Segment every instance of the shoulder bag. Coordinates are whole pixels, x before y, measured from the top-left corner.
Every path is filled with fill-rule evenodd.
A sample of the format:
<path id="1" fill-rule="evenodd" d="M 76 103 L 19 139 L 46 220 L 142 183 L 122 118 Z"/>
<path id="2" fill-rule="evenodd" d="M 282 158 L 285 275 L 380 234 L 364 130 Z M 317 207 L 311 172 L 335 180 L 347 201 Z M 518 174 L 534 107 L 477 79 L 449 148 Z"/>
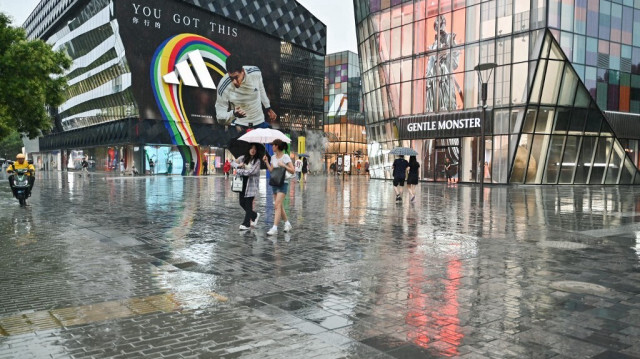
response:
<path id="1" fill-rule="evenodd" d="M 242 176 L 237 175 L 233 177 L 231 188 L 233 192 L 242 192 L 243 182 L 243 180 Z"/>
<path id="2" fill-rule="evenodd" d="M 285 178 L 285 173 L 286 171 L 284 167 L 277 167 L 270 171 L 270 179 L 269 184 L 272 186 L 276 187 L 280 187 L 284 184 Z"/>

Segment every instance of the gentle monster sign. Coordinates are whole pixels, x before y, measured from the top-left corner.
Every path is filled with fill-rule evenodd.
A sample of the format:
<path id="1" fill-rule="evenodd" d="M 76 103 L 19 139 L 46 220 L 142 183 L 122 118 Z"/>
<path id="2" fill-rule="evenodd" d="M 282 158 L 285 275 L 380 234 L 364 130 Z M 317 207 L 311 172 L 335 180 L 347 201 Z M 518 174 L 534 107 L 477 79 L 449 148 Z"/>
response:
<path id="1" fill-rule="evenodd" d="M 468 118 L 464 119 L 452 120 L 454 119 L 435 121 L 430 121 L 411 123 L 407 124 L 407 131 L 411 132 L 422 131 L 444 130 L 457 129 L 464 129 L 477 127 L 478 129 L 480 126 L 480 118 Z"/>
<path id="2" fill-rule="evenodd" d="M 481 111 L 468 111 L 464 112 L 457 112 L 398 118 L 397 123 L 400 139 L 440 138 L 470 136 L 476 136 L 481 134 Z M 489 110 L 487 113 L 487 125 L 485 131 L 486 134 L 491 132 L 490 119 Z"/>

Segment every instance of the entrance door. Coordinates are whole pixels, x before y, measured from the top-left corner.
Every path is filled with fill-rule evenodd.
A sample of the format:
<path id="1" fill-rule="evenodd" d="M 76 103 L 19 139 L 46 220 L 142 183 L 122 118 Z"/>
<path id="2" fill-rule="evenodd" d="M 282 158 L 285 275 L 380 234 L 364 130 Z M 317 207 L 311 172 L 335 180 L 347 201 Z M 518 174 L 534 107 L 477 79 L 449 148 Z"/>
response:
<path id="1" fill-rule="evenodd" d="M 450 175 L 454 181 L 457 181 L 458 173 L 458 164 L 460 160 L 460 142 L 458 138 L 437 140 L 435 148 L 435 156 L 433 157 L 434 163 L 433 167 L 435 171 L 434 176 L 436 182 L 447 181 L 447 177 L 445 171 L 446 160 L 448 159 L 451 165 L 449 171 Z"/>
<path id="2" fill-rule="evenodd" d="M 446 181 L 445 168 L 444 169 L 445 163 L 445 159 L 447 156 L 447 149 L 442 147 L 435 149 L 435 163 L 434 167 L 435 171 L 435 175 L 434 177 L 436 182 Z"/>
<path id="3" fill-rule="evenodd" d="M 452 165 L 450 171 L 452 178 L 457 179 L 458 169 L 458 165 L 460 158 L 460 142 L 458 138 L 450 138 L 448 139 L 429 139 L 425 140 L 422 150 L 422 159 L 421 168 L 424 180 L 429 181 L 442 182 L 446 181 L 446 175 L 444 171 L 445 161 L 448 157 Z"/>

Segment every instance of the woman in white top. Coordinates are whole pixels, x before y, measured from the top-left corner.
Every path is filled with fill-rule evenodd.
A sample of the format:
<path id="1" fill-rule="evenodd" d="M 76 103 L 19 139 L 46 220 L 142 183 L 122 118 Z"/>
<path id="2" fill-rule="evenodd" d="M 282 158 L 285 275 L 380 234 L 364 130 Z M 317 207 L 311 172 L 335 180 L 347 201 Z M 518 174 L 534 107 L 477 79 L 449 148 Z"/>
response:
<path id="1" fill-rule="evenodd" d="M 275 215 L 273 227 L 267 232 L 267 235 L 276 235 L 278 230 L 278 225 L 281 219 L 285 221 L 284 231 L 286 232 L 290 231 L 292 227 L 289 221 L 283 205 L 284 200 L 289 188 L 289 178 L 285 174 L 285 180 L 282 186 L 272 186 L 275 211 Z M 270 164 L 266 155 L 262 158 L 270 172 L 275 168 L 280 167 L 284 167 L 289 174 L 294 174 L 295 170 L 290 157 L 283 152 L 288 148 L 287 144 L 280 140 L 276 139 L 272 144 L 273 146 L 274 154 L 271 158 Z"/>
<path id="2" fill-rule="evenodd" d="M 295 161 L 295 171 L 297 179 L 297 180 L 301 180 L 302 166 L 303 163 L 300 157 Z"/>

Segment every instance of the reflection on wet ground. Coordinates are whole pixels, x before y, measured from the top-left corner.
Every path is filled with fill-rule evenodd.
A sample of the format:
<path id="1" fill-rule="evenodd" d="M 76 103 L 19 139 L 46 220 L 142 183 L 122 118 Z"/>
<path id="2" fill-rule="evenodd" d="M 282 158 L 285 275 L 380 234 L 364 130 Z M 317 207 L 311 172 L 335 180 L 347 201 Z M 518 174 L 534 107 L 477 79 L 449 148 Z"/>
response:
<path id="1" fill-rule="evenodd" d="M 363 178 L 311 177 L 305 185 L 294 184 L 285 204 L 294 228 L 291 233 L 265 236 L 274 218 L 271 197 L 264 179 L 256 207 L 262 215 L 258 228 L 244 232 L 237 231 L 243 215 L 228 181 L 221 177 L 114 177 L 102 174 L 40 173 L 29 207 L 20 208 L 6 185 L 0 187 L 0 357 L 204 357 L 280 358 L 284 357 L 361 358 L 488 357 L 527 358 L 615 358 L 640 357 L 640 187 L 573 187 L 533 186 L 487 187 L 480 202 L 478 186 L 421 183 L 415 202 L 395 202 L 391 182 Z"/>

